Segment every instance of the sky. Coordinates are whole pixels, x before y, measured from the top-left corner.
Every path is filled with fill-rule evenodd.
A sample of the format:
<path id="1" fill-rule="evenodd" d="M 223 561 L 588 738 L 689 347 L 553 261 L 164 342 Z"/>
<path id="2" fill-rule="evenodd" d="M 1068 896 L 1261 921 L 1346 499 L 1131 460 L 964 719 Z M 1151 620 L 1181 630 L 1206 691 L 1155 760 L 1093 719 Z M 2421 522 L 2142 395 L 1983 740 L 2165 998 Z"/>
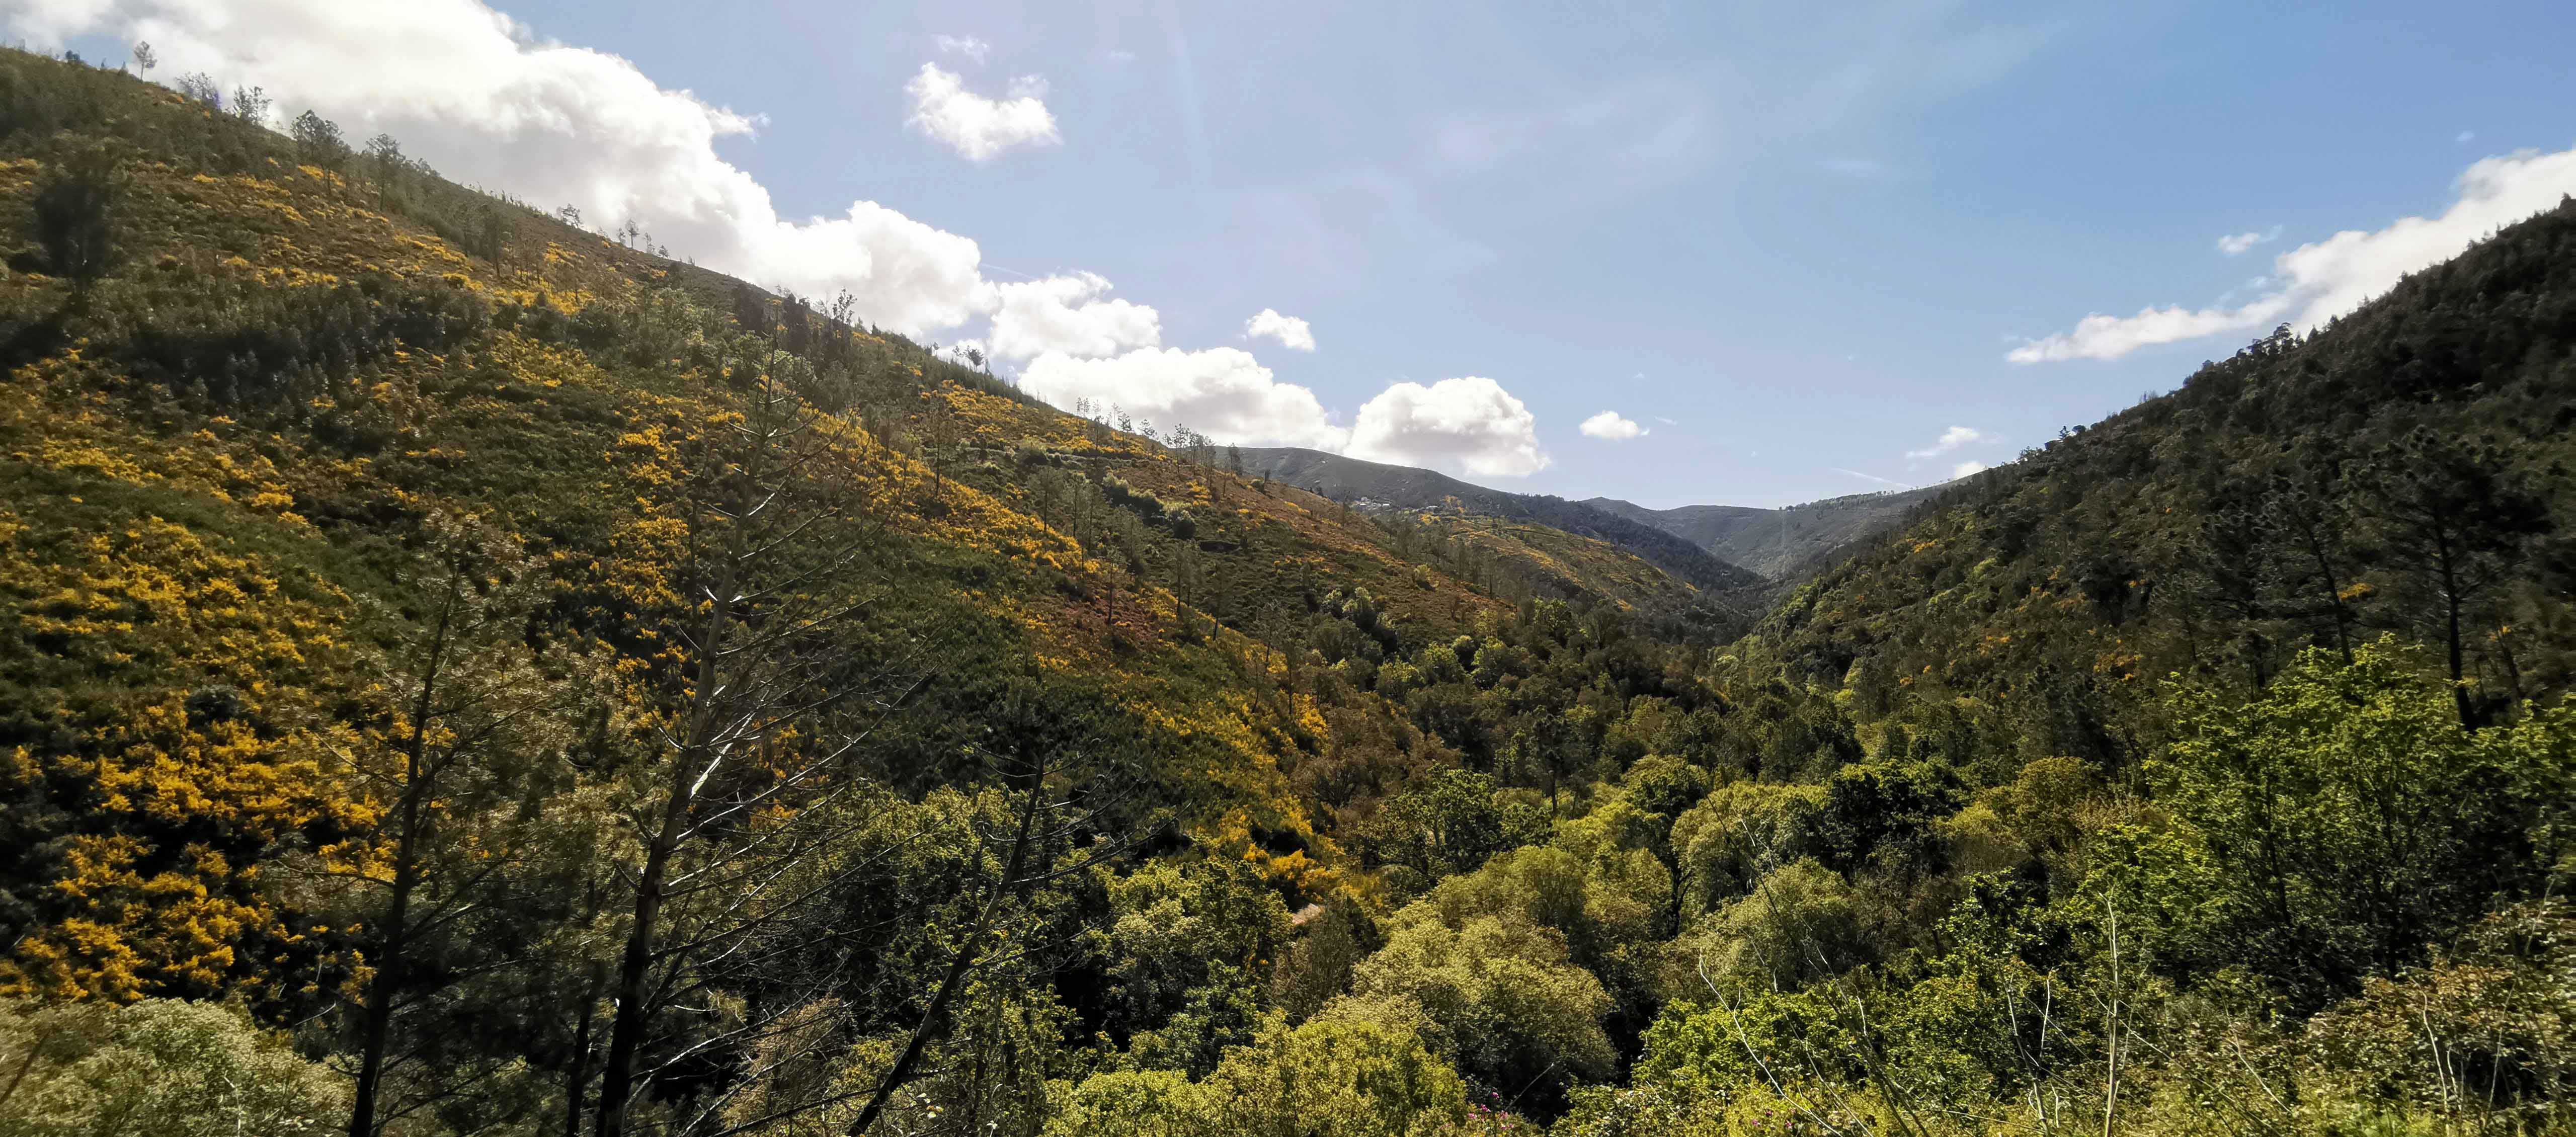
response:
<path id="1" fill-rule="evenodd" d="M 1303 445 L 1442 470 L 1502 489 L 1644 503 L 1772 505 L 1946 481 L 2157 393 L 2282 323 L 2311 328 L 2576 189 L 2576 4 L 2534 2 L 1969 4 L 1936 0 L 1452 6 L 1151 0 L 896 3 L 541 0 L 0 0 L 0 35 L 112 65 L 149 40 L 162 83 L 192 72 L 268 90 L 281 120 L 310 106 L 359 139 L 384 131 L 445 174 L 610 228 L 631 217 L 675 255 L 805 295 L 849 292 L 870 322 L 991 358 L 995 372 L 1062 406 L 1084 399 L 1232 442 Z"/>

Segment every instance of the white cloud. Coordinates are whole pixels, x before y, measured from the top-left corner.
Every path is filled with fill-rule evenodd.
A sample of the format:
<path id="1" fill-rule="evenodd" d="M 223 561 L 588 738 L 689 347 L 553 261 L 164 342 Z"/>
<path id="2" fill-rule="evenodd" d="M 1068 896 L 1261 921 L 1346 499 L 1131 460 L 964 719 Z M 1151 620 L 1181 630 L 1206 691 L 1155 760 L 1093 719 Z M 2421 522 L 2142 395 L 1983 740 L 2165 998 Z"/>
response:
<path id="1" fill-rule="evenodd" d="M 1304 319 L 1286 316 L 1266 307 L 1247 322 L 1244 333 L 1247 339 L 1273 339 L 1285 348 L 1312 353 L 1316 345 L 1309 323 Z"/>
<path id="2" fill-rule="evenodd" d="M 952 36 L 943 34 L 933 36 L 933 43 L 940 52 L 964 57 L 978 64 L 984 63 L 990 54 L 991 44 L 975 36 Z"/>
<path id="3" fill-rule="evenodd" d="M 1909 459 L 1919 460 L 1940 456 L 1966 445 L 1997 441 L 1993 436 L 1968 426 L 1952 425 L 1933 444 L 1920 449 L 1908 451 L 1905 456 Z"/>
<path id="4" fill-rule="evenodd" d="M 714 151 L 717 138 L 752 133 L 758 120 L 658 85 L 622 57 L 533 39 L 525 27 L 476 0 L 420 0 L 394 5 L 324 0 L 240 0 L 220 5 L 187 0 L 85 0 L 10 11 L 0 26 L 42 48 L 85 33 L 151 41 L 161 57 L 161 77 L 204 71 L 225 87 L 248 82 L 266 87 L 282 113 L 314 108 L 358 139 L 384 131 L 454 180 L 504 190 L 543 209 L 570 203 L 603 229 L 633 217 L 660 243 L 719 271 L 813 295 L 850 290 L 864 319 L 911 334 L 953 327 L 988 312 L 994 301 L 974 240 L 929 226 L 875 202 L 856 201 L 840 216 L 796 220 L 780 216 L 766 188 Z"/>
<path id="5" fill-rule="evenodd" d="M 1951 473 L 1951 480 L 1967 477 L 1991 468 L 1987 463 L 1971 460 L 1960 462 L 1954 466 Z"/>
<path id="6" fill-rule="evenodd" d="M 2223 236 L 2217 240 L 2216 245 L 2221 254 L 2232 257 L 2240 255 L 2257 245 L 2278 239 L 2282 232 L 2281 226 L 2275 226 L 2267 231 L 2250 231 L 2243 233 Z"/>
<path id="7" fill-rule="evenodd" d="M 1094 273 L 1080 272 L 994 286 L 998 304 L 990 330 L 991 352 L 1001 359 L 1025 360 L 1052 353 L 1077 358 L 1112 356 L 1133 348 L 1158 346 L 1160 342 L 1159 313 L 1154 308 L 1119 299 L 1101 299 L 1111 288 L 1110 282 Z"/>
<path id="8" fill-rule="evenodd" d="M 2557 205 L 2562 196 L 2576 191 L 2576 149 L 2548 153 L 2526 152 L 2484 159 L 2470 166 L 2457 181 L 2458 199 L 2438 217 L 2406 217 L 2376 231 L 2351 230 L 2286 252 L 2275 258 L 2273 291 L 2240 306 L 2191 310 L 2176 306 L 2149 308 L 2131 317 L 2090 314 L 2069 331 L 2026 342 L 2006 355 L 2014 363 L 2033 363 L 2080 359 L 2116 359 L 2142 347 L 2259 329 L 2281 321 L 2304 333 L 2350 311 L 2397 284 L 2406 275 L 2460 254 L 2478 239 Z"/>
<path id="9" fill-rule="evenodd" d="M 1535 416 L 1521 402 L 1488 377 L 1461 377 L 1442 380 L 1429 386 L 1408 382 L 1393 384 L 1360 409 L 1351 432 L 1347 455 L 1372 461 L 1425 466 L 1485 476 L 1524 476 L 1546 467 L 1550 461 L 1537 444 Z"/>
<path id="10" fill-rule="evenodd" d="M 1582 422 L 1579 427 L 1581 434 L 1605 440 L 1620 441 L 1636 438 L 1648 432 L 1637 423 L 1611 410 L 1605 410 Z"/>
<path id="11" fill-rule="evenodd" d="M 966 90 L 961 76 L 926 62 L 905 89 L 913 101 L 908 125 L 951 147 L 971 161 L 984 162 L 1016 146 L 1056 144 L 1061 141 L 1054 117 L 1041 101 L 1044 80 L 1029 76 L 1013 80 L 1009 97 L 996 100 Z"/>
<path id="12" fill-rule="evenodd" d="M 1348 434 L 1330 424 L 1311 389 L 1279 382 L 1247 352 L 1221 346 L 1196 352 L 1170 348 L 1143 348 L 1108 359 L 1080 359 L 1056 352 L 1039 356 L 1022 372 L 1022 388 L 1062 408 L 1083 398 L 1118 406 L 1140 419 L 1151 419 L 1160 429 L 1185 425 L 1220 441 L 1303 446 L 1338 451 Z"/>

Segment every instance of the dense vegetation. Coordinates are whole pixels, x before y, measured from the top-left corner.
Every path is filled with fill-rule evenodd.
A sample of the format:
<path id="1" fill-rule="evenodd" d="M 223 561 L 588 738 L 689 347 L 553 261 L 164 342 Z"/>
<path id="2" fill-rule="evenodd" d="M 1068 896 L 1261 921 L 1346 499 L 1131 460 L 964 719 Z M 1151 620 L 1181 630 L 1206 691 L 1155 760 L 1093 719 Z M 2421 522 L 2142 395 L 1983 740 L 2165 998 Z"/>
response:
<path id="1" fill-rule="evenodd" d="M 2539 1133 L 2576 1131 L 2576 849 L 2576 570 L 2565 463 L 2576 412 L 2576 206 L 2519 226 L 2312 338 L 2270 337 L 2180 389 L 1965 483 L 1741 631 L 1689 614 L 1696 591 L 1597 535 L 1466 509 L 1378 517 L 1238 472 L 1219 449 L 1062 414 L 870 326 L 845 302 L 777 297 L 438 178 L 384 138 L 355 149 L 312 115 L 281 136 L 233 112 L 247 100 L 10 52 L 0 56 L 0 598 L 0 1133 L 1359 1134 Z"/>

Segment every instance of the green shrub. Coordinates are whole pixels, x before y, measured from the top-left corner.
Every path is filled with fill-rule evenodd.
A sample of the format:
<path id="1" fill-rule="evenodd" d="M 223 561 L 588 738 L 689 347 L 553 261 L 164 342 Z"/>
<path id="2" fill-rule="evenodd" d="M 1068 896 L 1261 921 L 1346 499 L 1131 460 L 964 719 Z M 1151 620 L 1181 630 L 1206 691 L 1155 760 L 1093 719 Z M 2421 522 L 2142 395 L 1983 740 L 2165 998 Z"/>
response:
<path id="1" fill-rule="evenodd" d="M 292 1052 L 283 1039 L 257 1030 L 237 1007 L 158 998 L 120 1007 L 93 1002 L 49 1007 L 20 1003 L 0 1005 L 0 1063 L 17 1079 L 0 1106 L 0 1137 L 104 1137 L 138 1133 L 162 1137 L 227 1137 L 327 1132 L 346 1123 L 349 1107 L 344 1079 Z"/>

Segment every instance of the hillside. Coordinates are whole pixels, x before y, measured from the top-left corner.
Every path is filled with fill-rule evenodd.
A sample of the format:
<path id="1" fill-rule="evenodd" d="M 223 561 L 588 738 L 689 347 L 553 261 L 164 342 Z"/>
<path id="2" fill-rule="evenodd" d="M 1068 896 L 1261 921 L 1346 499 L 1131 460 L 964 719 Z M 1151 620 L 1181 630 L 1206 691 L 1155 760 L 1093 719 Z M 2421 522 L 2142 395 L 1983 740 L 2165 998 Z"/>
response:
<path id="1" fill-rule="evenodd" d="M 1852 495 L 1774 509 L 1718 505 L 1698 505 L 1656 510 L 1609 498 L 1592 498 L 1579 503 L 1665 531 L 1701 547 L 1722 560 L 1751 570 L 1773 581 L 1792 583 L 1839 560 L 1857 543 L 1901 525 L 1914 507 L 1939 495 L 1945 486 L 1928 486 L 1910 490 Z"/>
<path id="2" fill-rule="evenodd" d="M 1591 506 L 1544 495 L 1522 495 L 1480 487 L 1428 470 L 1375 463 L 1303 448 L 1240 448 L 1244 472 L 1314 492 L 1335 501 L 1361 503 L 1408 512 L 1444 512 L 1528 522 L 1618 546 L 1699 589 L 1719 595 L 1760 585 L 1760 577 L 1650 525 Z"/>
<path id="3" fill-rule="evenodd" d="M 1306 452 L 1174 447 L 1058 411 L 877 327 L 845 299 L 784 297 L 444 180 L 385 141 L 358 153 L 315 117 L 288 132 L 114 70 L 0 53 L 0 1032 L 0 1133 L 983 1137 L 1366 1137 L 2576 1133 L 2576 529 L 2576 203 L 2515 226 L 2310 337 L 2270 336 L 2164 395 L 1919 501 L 1837 499 L 1811 517 L 1688 516 L 1760 556 L 1850 551 L 1754 614 L 1755 575 L 1632 516 Z"/>

